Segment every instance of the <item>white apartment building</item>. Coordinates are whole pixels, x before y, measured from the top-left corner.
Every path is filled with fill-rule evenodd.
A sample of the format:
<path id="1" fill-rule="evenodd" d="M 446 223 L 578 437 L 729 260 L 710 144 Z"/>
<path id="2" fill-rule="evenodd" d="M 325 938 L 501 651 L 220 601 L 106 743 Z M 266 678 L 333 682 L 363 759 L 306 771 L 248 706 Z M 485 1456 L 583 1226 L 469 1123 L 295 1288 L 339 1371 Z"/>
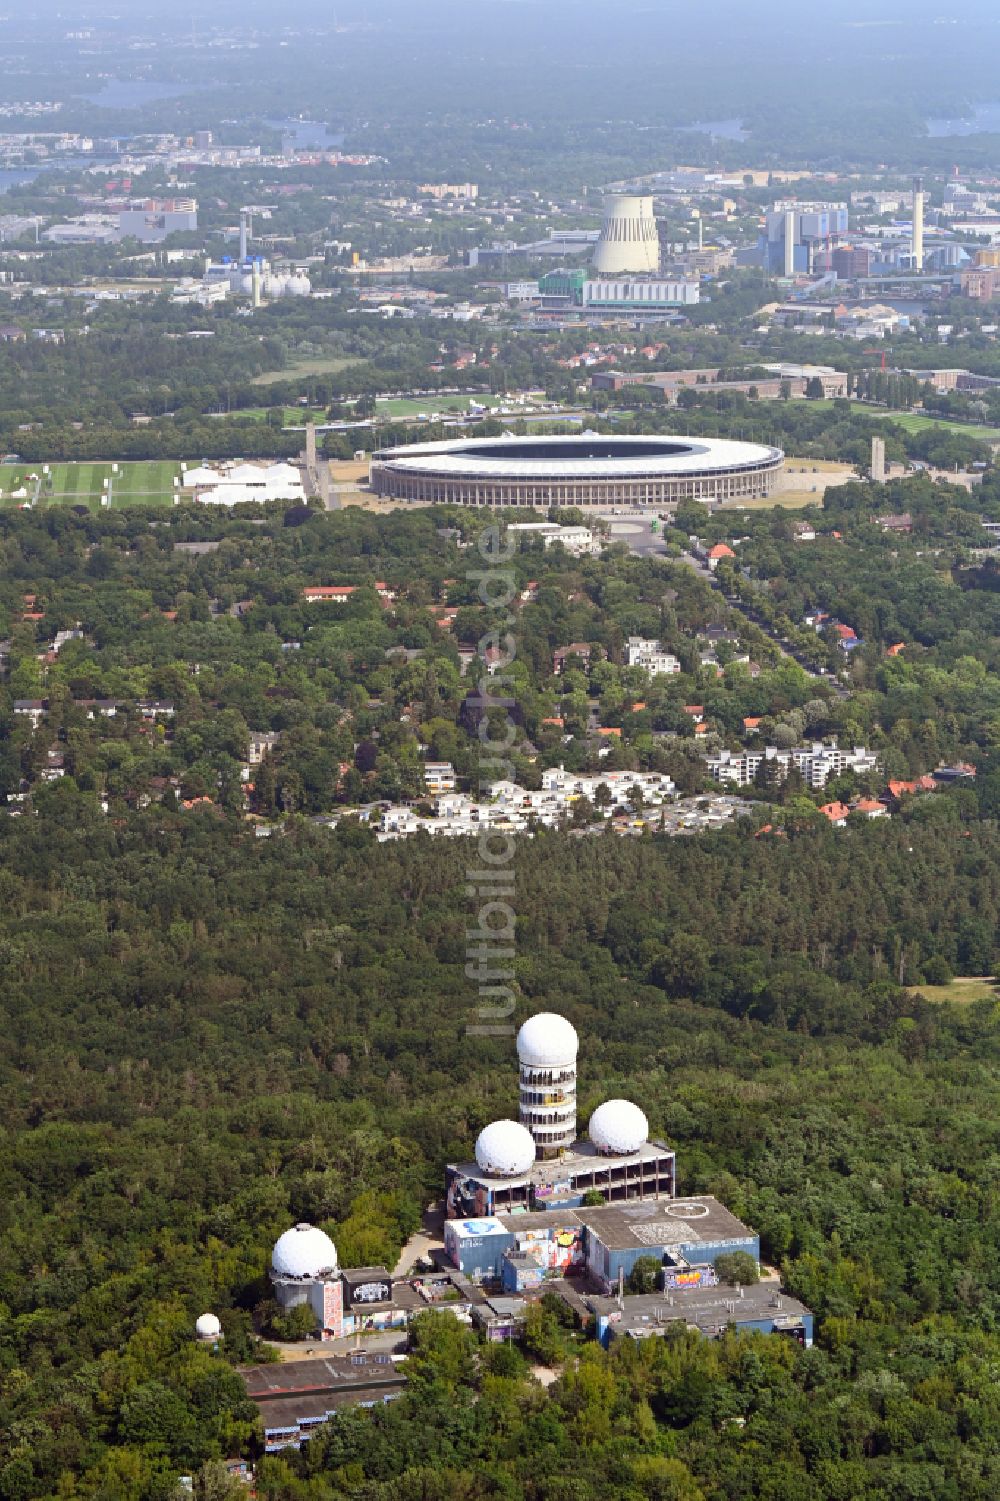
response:
<path id="1" fill-rule="evenodd" d="M 451 762 L 434 762 L 428 761 L 424 768 L 424 781 L 428 792 L 435 795 L 453 792 L 456 786 L 456 779 L 454 769 Z"/>
<path id="2" fill-rule="evenodd" d="M 636 771 L 609 771 L 601 773 L 573 773 L 559 767 L 543 771 L 542 789 L 529 789 L 507 779 L 491 783 L 486 790 L 487 801 L 478 802 L 465 793 L 446 791 L 435 797 L 433 817 L 421 817 L 413 808 L 401 805 L 383 810 L 376 835 L 380 842 L 407 837 L 422 831 L 434 836 L 453 837 L 474 834 L 484 827 L 504 832 L 528 833 L 532 822 L 554 828 L 570 814 L 574 803 L 584 797 L 599 808 L 605 819 L 617 813 L 633 811 L 633 789 L 641 791 L 644 808 L 661 807 L 673 800 L 677 788 L 668 774 Z M 598 802 L 598 790 L 603 786 L 608 792 Z"/>
<path id="3" fill-rule="evenodd" d="M 659 640 L 637 637 L 629 637 L 626 647 L 626 662 L 628 666 L 639 666 L 651 676 L 662 674 L 671 675 L 681 672 L 680 663 L 677 657 L 664 650 Z"/>
<path id="4" fill-rule="evenodd" d="M 814 790 L 823 788 L 830 777 L 849 770 L 861 775 L 877 769 L 878 757 L 864 746 L 842 751 L 838 746 L 815 742 L 810 745 L 783 750 L 770 746 L 760 750 L 746 750 L 739 752 L 724 750 L 713 756 L 706 757 L 706 766 L 715 781 L 743 787 L 753 784 L 762 765 L 767 762 L 776 781 L 783 781 L 793 769 L 798 770 L 807 786 Z"/>

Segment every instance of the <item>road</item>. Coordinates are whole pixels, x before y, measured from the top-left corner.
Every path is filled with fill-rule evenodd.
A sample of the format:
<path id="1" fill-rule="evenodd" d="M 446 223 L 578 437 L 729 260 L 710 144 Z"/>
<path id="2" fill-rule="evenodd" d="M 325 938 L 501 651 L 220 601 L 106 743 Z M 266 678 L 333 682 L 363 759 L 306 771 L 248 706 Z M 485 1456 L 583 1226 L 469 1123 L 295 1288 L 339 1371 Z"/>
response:
<path id="1" fill-rule="evenodd" d="M 727 596 L 726 603 L 733 612 L 742 615 L 764 633 L 787 659 L 793 662 L 810 677 L 826 684 L 836 698 L 845 699 L 851 697 L 849 692 L 832 674 L 820 672 L 811 667 L 773 627 L 749 605 Z M 650 519 L 631 517 L 608 518 L 612 540 L 624 541 L 633 553 L 642 556 L 665 553 L 665 546 L 659 533 L 652 533 Z M 680 559 L 712 588 L 721 592 L 719 581 L 706 564 L 690 552 L 684 552 Z"/>
<path id="2" fill-rule="evenodd" d="M 413 1234 L 402 1248 L 392 1275 L 398 1278 L 413 1272 L 419 1260 L 433 1261 L 435 1251 L 444 1254 L 443 1230 L 444 1222 L 444 1209 L 442 1204 L 433 1204 L 423 1213 L 421 1229 Z"/>

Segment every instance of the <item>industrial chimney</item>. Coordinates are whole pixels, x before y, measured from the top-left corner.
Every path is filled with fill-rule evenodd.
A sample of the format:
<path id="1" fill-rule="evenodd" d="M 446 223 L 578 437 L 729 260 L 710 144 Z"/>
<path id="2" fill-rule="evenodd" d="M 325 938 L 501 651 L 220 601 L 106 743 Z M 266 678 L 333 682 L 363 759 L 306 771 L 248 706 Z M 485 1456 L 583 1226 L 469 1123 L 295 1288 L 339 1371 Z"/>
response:
<path id="1" fill-rule="evenodd" d="M 605 200 L 603 223 L 593 260 L 593 268 L 599 275 L 656 274 L 659 270 L 659 240 L 651 195 L 615 194 Z"/>
<path id="2" fill-rule="evenodd" d="M 921 272 L 924 266 L 923 230 L 924 208 L 923 180 L 922 176 L 914 176 L 913 181 L 912 236 L 912 253 L 914 269 Z"/>
<path id="3" fill-rule="evenodd" d="M 787 210 L 784 217 L 784 276 L 789 277 L 794 275 L 795 270 L 796 212 L 792 210 Z"/>

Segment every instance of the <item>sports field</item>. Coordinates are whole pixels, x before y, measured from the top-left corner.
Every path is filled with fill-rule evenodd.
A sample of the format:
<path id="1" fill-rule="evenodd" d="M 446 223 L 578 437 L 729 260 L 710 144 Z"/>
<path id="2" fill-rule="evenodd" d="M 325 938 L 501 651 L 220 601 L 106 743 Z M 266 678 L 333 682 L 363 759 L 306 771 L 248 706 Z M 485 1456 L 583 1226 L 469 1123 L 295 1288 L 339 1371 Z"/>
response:
<path id="1" fill-rule="evenodd" d="M 93 510 L 99 510 L 103 499 L 108 497 L 111 508 L 172 504 L 174 496 L 173 478 L 180 474 L 180 465 L 173 461 L 147 461 L 131 463 L 118 462 L 36 465 L 0 465 L 0 504 L 86 505 Z"/>

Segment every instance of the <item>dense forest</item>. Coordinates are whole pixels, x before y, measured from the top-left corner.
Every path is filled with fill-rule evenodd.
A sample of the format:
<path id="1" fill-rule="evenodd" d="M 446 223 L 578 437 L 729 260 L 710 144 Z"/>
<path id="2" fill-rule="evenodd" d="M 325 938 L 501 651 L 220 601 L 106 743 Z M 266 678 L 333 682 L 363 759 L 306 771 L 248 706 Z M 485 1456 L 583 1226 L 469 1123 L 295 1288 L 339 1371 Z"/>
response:
<path id="1" fill-rule="evenodd" d="M 564 1011 L 582 1031 L 581 1114 L 609 1092 L 628 1090 L 678 1152 L 682 1191 L 712 1191 L 761 1230 L 764 1253 L 820 1317 L 819 1347 L 807 1353 L 754 1341 L 710 1346 L 689 1337 L 640 1352 L 586 1353 L 544 1397 L 516 1356 L 479 1359 L 460 1330 L 429 1340 L 406 1398 L 389 1411 L 341 1419 L 301 1460 L 262 1463 L 259 1492 L 268 1497 L 496 1496 L 986 1497 L 995 1490 L 997 1261 L 995 1086 L 998 1018 L 993 1002 L 942 1009 L 899 987 L 930 952 L 981 972 L 994 964 L 1000 903 L 1000 844 L 993 824 L 963 824 L 942 799 L 936 817 L 765 841 L 734 831 L 695 841 L 584 842 L 543 834 L 516 863 L 519 1008 Z M 347 1265 L 389 1259 L 440 1185 L 442 1164 L 517 1100 L 510 1040 L 466 1036 L 476 999 L 464 974 L 467 852 L 453 843 L 372 848 L 362 835 L 295 828 L 282 840 L 256 841 L 237 825 L 155 809 L 111 823 L 69 787 L 56 787 L 37 818 L 1 824 L 3 1053 L 2 1496 L 172 1496 L 173 1474 L 252 1443 L 252 1418 L 227 1362 L 249 1356 L 268 1317 L 264 1272 L 272 1238 L 301 1216 L 328 1226 Z M 221 1361 L 190 1341 L 191 1320 L 207 1306 L 220 1311 L 227 1340 Z"/>

